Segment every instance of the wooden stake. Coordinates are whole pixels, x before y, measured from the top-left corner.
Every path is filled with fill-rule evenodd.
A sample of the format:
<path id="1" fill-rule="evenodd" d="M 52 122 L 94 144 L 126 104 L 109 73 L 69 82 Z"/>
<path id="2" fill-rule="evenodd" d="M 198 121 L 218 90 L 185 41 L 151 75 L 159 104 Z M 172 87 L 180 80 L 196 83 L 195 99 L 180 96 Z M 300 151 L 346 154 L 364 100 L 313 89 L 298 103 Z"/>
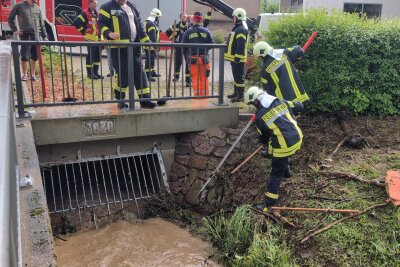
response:
<path id="1" fill-rule="evenodd" d="M 323 175 L 328 176 L 332 178 L 343 178 L 357 181 L 373 185 L 381 187 L 385 187 L 385 181 L 383 180 L 373 179 L 375 180 L 368 180 L 364 178 L 351 173 L 343 172 L 335 172 L 325 171 L 321 171 L 317 173 L 319 173 Z"/>
<path id="2" fill-rule="evenodd" d="M 230 173 L 233 174 L 240 170 L 243 166 L 257 154 L 258 154 L 260 150 L 261 150 L 263 146 L 262 145 L 259 147 L 249 156 L 239 165 Z"/>
<path id="3" fill-rule="evenodd" d="M 335 213 L 359 213 L 362 211 L 358 210 L 350 210 L 334 209 L 316 208 L 300 208 L 282 207 L 271 207 L 270 210 L 275 211 L 295 211 L 314 212 L 325 212 L 330 213 L 328 212 Z"/>
<path id="4" fill-rule="evenodd" d="M 345 217 L 330 224 L 318 230 L 313 232 L 309 235 L 302 239 L 300 243 L 302 244 L 311 238 L 321 233 L 326 231 L 336 225 L 346 220 L 354 218 L 366 213 L 367 212 L 372 209 L 377 208 L 384 207 L 388 205 L 388 203 L 383 203 L 385 204 L 379 204 L 371 206 L 364 210 L 358 213 Z"/>

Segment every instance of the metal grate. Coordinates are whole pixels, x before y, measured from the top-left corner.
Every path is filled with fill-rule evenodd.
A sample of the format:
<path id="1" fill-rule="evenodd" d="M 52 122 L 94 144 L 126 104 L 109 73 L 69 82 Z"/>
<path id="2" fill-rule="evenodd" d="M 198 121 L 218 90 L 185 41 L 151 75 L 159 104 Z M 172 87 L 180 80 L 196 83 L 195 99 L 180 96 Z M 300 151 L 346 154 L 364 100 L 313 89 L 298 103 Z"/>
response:
<path id="1" fill-rule="evenodd" d="M 106 156 L 99 158 L 84 159 L 72 162 L 52 163 L 41 164 L 41 169 L 48 206 L 50 214 L 62 213 L 63 217 L 65 212 L 78 211 L 80 223 L 82 226 L 81 212 L 86 209 L 92 209 L 98 206 L 102 206 L 107 207 L 108 215 L 112 214 L 111 213 L 110 205 L 119 206 L 122 210 L 128 202 L 134 202 L 139 213 L 138 200 L 150 197 L 153 194 L 160 193 L 164 188 L 169 191 L 164 165 L 160 151 L 156 147 L 152 150 L 147 152 L 113 156 Z"/>

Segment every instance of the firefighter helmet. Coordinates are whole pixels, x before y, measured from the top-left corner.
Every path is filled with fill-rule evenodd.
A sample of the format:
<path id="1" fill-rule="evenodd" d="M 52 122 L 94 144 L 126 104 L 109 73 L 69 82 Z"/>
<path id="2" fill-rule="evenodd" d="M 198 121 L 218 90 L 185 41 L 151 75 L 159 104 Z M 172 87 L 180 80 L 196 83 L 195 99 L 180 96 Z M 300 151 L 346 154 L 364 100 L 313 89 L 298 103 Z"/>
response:
<path id="1" fill-rule="evenodd" d="M 162 15 L 162 13 L 159 9 L 155 8 L 151 10 L 150 15 L 157 17 L 161 17 Z"/>
<path id="2" fill-rule="evenodd" d="M 254 102 L 260 94 L 266 93 L 258 87 L 257 86 L 253 86 L 248 89 L 244 95 L 244 102 L 247 104 L 254 103 Z"/>
<path id="3" fill-rule="evenodd" d="M 264 57 L 270 53 L 273 49 L 268 43 L 264 41 L 259 41 L 261 42 L 256 43 L 253 48 L 253 55 L 257 57 Z"/>
<path id="4" fill-rule="evenodd" d="M 238 8 L 234 10 L 232 15 L 233 17 L 237 17 L 237 19 L 244 21 L 247 19 L 246 16 L 246 11 L 242 8 Z"/>

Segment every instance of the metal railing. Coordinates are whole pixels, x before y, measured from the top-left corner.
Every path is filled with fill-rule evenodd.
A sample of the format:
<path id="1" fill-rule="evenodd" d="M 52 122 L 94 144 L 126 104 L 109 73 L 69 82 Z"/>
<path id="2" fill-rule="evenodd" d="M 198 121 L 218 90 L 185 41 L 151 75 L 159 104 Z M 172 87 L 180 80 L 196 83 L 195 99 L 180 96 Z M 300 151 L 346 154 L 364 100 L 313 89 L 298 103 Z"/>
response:
<path id="1" fill-rule="evenodd" d="M 84 73 L 86 64 L 85 57 L 87 49 L 94 49 L 109 48 L 111 43 L 79 42 L 57 42 L 13 41 L 12 46 L 14 62 L 19 62 L 19 50 L 22 45 L 33 45 L 42 51 L 44 68 L 40 72 L 41 79 L 37 81 L 27 80 L 27 90 L 23 90 L 20 65 L 14 64 L 19 116 L 24 116 L 24 110 L 28 107 L 93 104 L 114 103 L 128 103 L 131 110 L 135 110 L 135 102 L 143 102 L 135 94 L 135 79 L 139 79 L 134 74 L 135 60 L 135 51 L 141 48 L 140 63 L 145 69 L 145 61 L 148 54 L 144 48 L 152 47 L 159 51 L 156 57 L 154 71 L 162 76 L 147 78 L 150 91 L 150 101 L 180 100 L 214 98 L 218 100 L 218 105 L 223 105 L 224 85 L 224 50 L 227 45 L 219 44 L 172 44 L 161 43 L 157 44 L 147 43 L 112 43 L 113 50 L 118 52 L 119 62 L 121 62 L 121 50 L 126 54 L 126 48 L 128 49 L 127 56 L 128 67 L 119 65 L 119 69 L 127 68 L 128 73 L 128 90 L 126 99 L 115 99 L 113 92 L 117 85 L 115 83 L 118 78 L 121 85 L 127 81 L 121 81 L 121 75 L 106 77 L 102 79 L 91 79 Z M 205 48 L 209 50 L 208 57 L 211 70 L 208 77 L 209 91 L 208 95 L 201 94 L 197 95 L 192 85 L 185 82 L 185 71 L 190 73 L 191 63 L 185 64 L 191 57 L 190 53 L 185 57 L 182 50 L 195 50 L 200 51 Z M 173 79 L 175 74 L 175 56 L 171 57 L 171 50 L 182 54 L 182 63 L 180 69 L 179 79 Z M 112 70 L 106 60 L 100 59 L 98 75 L 103 76 Z"/>
<path id="2" fill-rule="evenodd" d="M 22 263 L 20 235 L 19 204 L 19 179 L 17 178 L 18 172 L 15 130 L 16 132 L 15 116 L 15 112 L 13 96 L 11 73 L 11 48 L 9 43 L 0 42 L 0 90 L 2 93 L 0 100 L 0 266 L 21 266 Z"/>

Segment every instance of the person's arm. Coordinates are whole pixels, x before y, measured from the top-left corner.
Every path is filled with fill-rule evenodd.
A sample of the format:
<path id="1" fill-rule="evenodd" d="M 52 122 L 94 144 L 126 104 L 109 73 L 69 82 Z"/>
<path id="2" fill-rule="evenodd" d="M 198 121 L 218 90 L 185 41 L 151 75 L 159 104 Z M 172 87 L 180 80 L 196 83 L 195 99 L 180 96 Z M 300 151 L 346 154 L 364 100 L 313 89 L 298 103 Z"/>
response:
<path id="1" fill-rule="evenodd" d="M 76 29 L 83 35 L 85 34 L 85 32 L 86 26 L 88 22 L 87 19 L 87 15 L 83 12 L 78 16 L 76 17 L 73 23 Z"/>
<path id="2" fill-rule="evenodd" d="M 18 12 L 19 6 L 19 4 L 18 4 L 13 7 L 8 16 L 8 23 L 10 28 L 12 32 L 18 32 L 18 29 L 15 20 L 15 18 Z"/>
<path id="3" fill-rule="evenodd" d="M 101 35 L 107 40 L 116 40 L 120 39 L 118 34 L 111 31 L 112 26 L 111 19 L 111 15 L 109 11 L 104 4 L 103 6 L 102 4 L 99 14 L 98 21 L 98 25 L 100 32 Z"/>
<path id="4" fill-rule="evenodd" d="M 212 15 L 212 10 L 208 11 L 206 15 L 203 23 L 203 27 L 206 27 L 207 28 L 210 22 Z"/>
<path id="5" fill-rule="evenodd" d="M 266 64 L 262 64 L 264 65 L 261 68 L 261 83 L 264 91 L 268 92 L 268 89 L 270 85 L 268 83 L 268 73 L 266 71 Z"/>
<path id="6" fill-rule="evenodd" d="M 296 116 L 301 112 L 304 110 L 304 105 L 300 102 L 298 102 L 286 101 L 292 113 Z"/>
<path id="7" fill-rule="evenodd" d="M 247 32 L 244 30 L 240 30 L 234 37 L 236 42 L 236 46 L 235 57 L 235 62 L 238 63 L 245 59 L 246 50 L 247 36 Z"/>
<path id="8" fill-rule="evenodd" d="M 256 123 L 257 131 L 259 137 L 259 141 L 264 145 L 268 144 L 270 137 L 268 133 L 265 129 L 265 124 L 262 120 L 258 119 L 256 119 Z"/>
<path id="9" fill-rule="evenodd" d="M 155 25 L 151 22 L 146 22 L 146 31 L 149 38 L 151 42 L 156 43 L 157 41 L 156 29 Z"/>
<path id="10" fill-rule="evenodd" d="M 290 60 L 294 63 L 295 63 L 300 60 L 304 53 L 303 49 L 299 46 L 298 45 L 291 48 L 285 49 L 285 52 L 288 56 Z"/>

